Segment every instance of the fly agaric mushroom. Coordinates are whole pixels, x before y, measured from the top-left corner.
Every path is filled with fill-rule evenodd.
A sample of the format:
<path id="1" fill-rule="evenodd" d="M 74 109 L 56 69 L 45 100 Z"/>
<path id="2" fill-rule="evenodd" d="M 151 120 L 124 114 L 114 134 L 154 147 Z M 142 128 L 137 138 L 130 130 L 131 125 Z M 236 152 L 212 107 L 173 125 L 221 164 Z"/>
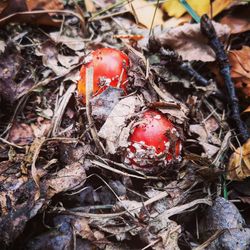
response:
<path id="1" fill-rule="evenodd" d="M 123 89 L 126 94 L 127 76 L 127 70 L 129 66 L 129 59 L 127 55 L 121 51 L 111 48 L 102 48 L 96 50 L 91 53 L 91 60 L 87 63 L 82 66 L 80 71 L 80 75 L 81 79 L 78 83 L 78 92 L 82 99 L 83 103 L 87 102 L 86 101 L 86 72 L 87 68 L 93 67 L 94 71 L 93 82 L 93 96 L 97 95 L 101 93 L 109 86 L 115 87 Z"/>
<path id="2" fill-rule="evenodd" d="M 180 155 L 182 146 L 179 134 L 171 121 L 162 113 L 158 111 L 153 110 L 149 110 L 144 112 L 141 119 L 138 121 L 137 125 L 133 128 L 129 138 L 129 146 L 125 154 L 125 163 L 129 164 L 134 168 L 143 168 L 149 170 L 153 169 L 155 167 L 159 167 L 169 165 L 172 163 L 180 161 L 181 157 Z"/>

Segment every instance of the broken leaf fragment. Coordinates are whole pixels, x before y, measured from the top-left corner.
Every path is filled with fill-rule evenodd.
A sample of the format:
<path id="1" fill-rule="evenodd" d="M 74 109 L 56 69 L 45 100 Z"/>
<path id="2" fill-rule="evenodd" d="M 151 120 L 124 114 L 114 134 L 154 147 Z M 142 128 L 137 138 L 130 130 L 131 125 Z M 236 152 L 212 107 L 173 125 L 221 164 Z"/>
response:
<path id="1" fill-rule="evenodd" d="M 131 4 L 126 5 L 128 10 L 133 14 L 137 22 L 142 25 L 149 29 L 150 27 L 151 29 L 151 24 L 153 27 L 155 26 L 164 24 L 163 15 L 162 11 L 159 9 L 152 3 L 142 0 L 135 0 L 130 3 Z M 152 21 L 153 22 L 153 26 L 152 23 Z M 155 18 L 154 16 L 155 14 Z"/>
<path id="2" fill-rule="evenodd" d="M 250 176 L 250 138 L 247 142 L 240 147 L 236 149 L 236 151 L 231 155 L 228 166 L 227 174 L 227 178 L 230 180 L 242 180 Z"/>

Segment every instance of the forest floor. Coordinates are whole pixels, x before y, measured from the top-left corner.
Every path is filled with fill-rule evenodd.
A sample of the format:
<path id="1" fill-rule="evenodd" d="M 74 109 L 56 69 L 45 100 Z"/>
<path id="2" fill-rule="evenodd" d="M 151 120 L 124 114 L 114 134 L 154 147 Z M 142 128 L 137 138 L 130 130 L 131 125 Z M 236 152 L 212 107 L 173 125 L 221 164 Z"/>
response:
<path id="1" fill-rule="evenodd" d="M 190 6 L 177 0 L 161 1 L 127 0 L 116 1 L 100 0 L 79 1 L 75 0 L 9 0 L 0 2 L 0 230 L 0 249 L 153 249 L 250 249 L 250 243 L 250 139 L 250 5 L 249 1 L 218 0 L 210 1 L 188 1 Z"/>

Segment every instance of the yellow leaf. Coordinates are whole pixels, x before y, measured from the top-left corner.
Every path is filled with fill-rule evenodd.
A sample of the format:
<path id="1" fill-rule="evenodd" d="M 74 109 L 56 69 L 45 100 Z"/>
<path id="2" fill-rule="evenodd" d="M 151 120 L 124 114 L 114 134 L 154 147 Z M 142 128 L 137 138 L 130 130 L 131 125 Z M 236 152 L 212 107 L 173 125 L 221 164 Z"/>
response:
<path id="1" fill-rule="evenodd" d="M 180 0 L 167 0 L 163 5 L 163 9 L 167 12 L 169 16 L 173 16 L 177 18 L 178 18 L 183 15 L 186 11 L 186 10 L 183 6 L 179 1 Z M 200 16 L 204 14 L 209 12 L 210 6 L 210 0 L 203 0 L 199 1 L 195 0 L 187 0 L 188 4 L 193 8 L 196 13 Z"/>
<path id="2" fill-rule="evenodd" d="M 181 17 L 185 12 L 186 14 L 186 10 L 183 6 L 179 1 L 180 0 L 167 0 L 163 5 L 163 10 L 167 12 L 169 16 L 173 16 L 177 18 Z M 187 0 L 188 4 L 193 8 L 196 13 L 200 16 L 204 14 L 208 14 L 210 17 L 210 0 L 199 0 L 201 1 L 195 0 Z M 213 16 L 217 15 L 234 2 L 238 2 L 235 0 L 215 0 L 212 4 Z"/>
<path id="3" fill-rule="evenodd" d="M 221 12 L 231 4 L 234 2 L 236 2 L 236 0 L 215 0 L 212 4 L 213 16 L 215 16 L 219 14 Z M 210 15 L 209 11 L 207 14 Z"/>
<path id="4" fill-rule="evenodd" d="M 241 147 L 237 148 L 235 152 L 231 155 L 228 166 L 227 178 L 230 180 L 242 180 L 250 176 L 250 139 Z"/>
<path id="5" fill-rule="evenodd" d="M 173 16 L 177 18 L 181 17 L 186 11 L 186 9 L 182 6 L 184 5 L 180 4 L 178 0 L 167 0 L 163 5 L 163 10 L 167 12 L 169 16 Z"/>

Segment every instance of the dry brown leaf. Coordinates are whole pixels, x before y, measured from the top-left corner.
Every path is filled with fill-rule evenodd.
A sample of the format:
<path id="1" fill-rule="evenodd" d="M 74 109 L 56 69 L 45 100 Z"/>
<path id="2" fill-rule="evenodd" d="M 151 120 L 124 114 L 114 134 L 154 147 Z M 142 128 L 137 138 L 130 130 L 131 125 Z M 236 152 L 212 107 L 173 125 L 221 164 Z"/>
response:
<path id="1" fill-rule="evenodd" d="M 177 51 L 183 58 L 185 60 L 191 61 L 194 60 L 198 61 L 198 60 L 206 62 L 215 60 L 215 55 L 212 49 L 207 45 L 207 41 L 205 37 L 201 34 L 200 29 L 200 24 L 185 24 L 185 25 L 178 27 L 166 30 L 156 37 L 156 40 L 163 46 L 169 47 Z M 212 22 L 219 38 L 224 38 L 229 35 L 230 29 L 227 25 L 223 25 L 215 22 Z"/>
<path id="2" fill-rule="evenodd" d="M 250 17 L 249 12 L 250 14 L 250 5 L 242 5 L 235 7 L 229 14 L 223 17 L 220 21 L 220 23 L 225 24 L 227 24 L 231 29 L 231 33 L 234 34 L 240 33 L 243 32 L 250 30 Z"/>
<path id="3" fill-rule="evenodd" d="M 129 130 L 126 130 L 126 124 L 127 120 L 135 114 L 136 110 L 136 109 L 140 108 L 143 104 L 143 102 L 140 97 L 136 96 L 130 96 L 123 99 L 119 102 L 118 102 L 109 115 L 106 121 L 98 133 L 98 135 L 102 138 L 106 140 L 107 144 L 107 152 L 113 154 L 115 153 L 117 148 L 123 144 L 122 142 L 126 141 L 127 143 L 127 137 L 123 140 L 122 138 L 127 135 L 128 138 L 129 134 Z M 124 132 L 124 128 L 125 130 L 127 132 Z"/>
<path id="4" fill-rule="evenodd" d="M 93 1 L 91 0 L 86 0 L 88 1 L 84 1 L 86 9 L 87 12 L 94 13 L 96 10 L 96 8 Z"/>
<path id="5" fill-rule="evenodd" d="M 57 75 L 63 75 L 67 73 L 70 68 L 78 63 L 79 63 L 80 57 L 81 56 L 65 56 L 61 54 L 59 54 L 55 44 L 51 41 L 47 41 L 39 46 L 38 47 L 35 52 L 37 56 L 42 56 L 43 65 L 51 69 Z"/>
<path id="6" fill-rule="evenodd" d="M 176 223 L 175 221 L 169 220 L 169 224 L 167 228 L 158 234 L 158 236 L 160 239 L 160 241 L 155 244 L 152 248 L 152 249 L 157 250 L 180 250 L 179 246 L 178 245 L 178 240 L 180 236 L 181 232 L 181 226 Z"/>
<path id="7" fill-rule="evenodd" d="M 75 51 L 79 51 L 84 49 L 85 47 L 85 40 L 78 35 L 78 36 L 71 37 L 61 34 L 61 32 L 52 32 L 49 34 L 52 40 L 56 43 L 60 43 L 65 45 L 69 48 Z"/>
<path id="8" fill-rule="evenodd" d="M 9 0 L 0 5 L 0 25 L 3 25 L 9 22 L 26 22 L 34 24 L 42 25 L 55 26 L 59 26 L 61 23 L 61 21 L 56 20 L 51 17 L 52 16 L 47 13 L 39 13 L 31 15 L 27 14 L 22 14 L 19 12 L 30 12 L 36 10 L 60 10 L 64 8 L 63 3 L 59 0 Z"/>
<path id="9" fill-rule="evenodd" d="M 2 48 L 5 46 L 4 50 L 4 52 L 0 54 L 0 95 L 1 99 L 5 101 L 7 103 L 13 104 L 15 100 L 16 100 L 24 93 L 32 87 L 34 83 L 33 79 L 31 79 L 26 76 L 22 81 L 16 82 L 16 76 L 23 68 L 22 66 L 26 63 L 24 59 L 21 55 L 19 51 L 14 47 L 12 43 L 8 43 L 6 46 L 4 44 Z"/>
<path id="10" fill-rule="evenodd" d="M 242 180 L 250 176 L 250 139 L 241 147 L 237 148 L 235 152 L 231 155 L 228 166 L 228 170 L 227 177 L 229 180 Z"/>
<path id="11" fill-rule="evenodd" d="M 174 17 L 170 18 L 164 22 L 163 27 L 166 28 L 171 28 L 175 27 L 180 26 L 191 21 L 192 17 L 187 14 L 179 18 Z"/>
<path id="12" fill-rule="evenodd" d="M 47 193 L 47 197 L 50 198 L 59 193 L 68 191 L 73 190 L 81 185 L 83 185 L 85 181 L 86 177 L 85 169 L 84 168 L 80 163 L 76 162 L 72 164 L 65 167 L 59 171 L 46 182 L 47 189 L 48 189 Z"/>
<path id="13" fill-rule="evenodd" d="M 0 41 L 0 54 L 4 52 L 6 47 L 7 46 L 5 41 L 1 40 Z"/>
<path id="14" fill-rule="evenodd" d="M 10 130 L 8 140 L 11 142 L 21 146 L 27 145 L 31 143 L 34 139 L 34 135 L 31 126 L 28 125 L 24 123 L 14 123 Z"/>
<path id="15" fill-rule="evenodd" d="M 159 25 L 163 25 L 164 23 L 163 18 L 163 14 L 161 10 L 159 9 L 156 10 L 156 12 L 155 14 L 156 5 L 153 4 L 149 2 L 147 2 L 143 0 L 133 0 L 131 4 L 127 4 L 126 6 L 129 11 L 135 16 L 136 21 L 144 26 L 149 29 L 151 26 L 153 20 L 154 14 L 155 12 L 154 24 L 153 22 L 153 27 Z"/>
<path id="16" fill-rule="evenodd" d="M 219 150 L 220 149 L 221 141 L 208 130 L 203 126 L 199 124 L 192 124 L 194 125 L 190 125 L 190 132 L 200 137 L 198 137 L 197 141 L 203 148 L 207 157 L 212 158 Z"/>
<path id="17" fill-rule="evenodd" d="M 231 50 L 229 53 L 229 60 L 232 68 L 231 69 L 231 76 L 234 80 L 235 84 L 235 86 L 245 98 L 250 97 L 250 47 L 244 46 L 243 46 L 241 50 Z"/>
<path id="18" fill-rule="evenodd" d="M 47 120 L 41 117 L 38 117 L 37 120 L 37 122 L 30 125 L 33 131 L 34 136 L 37 137 L 42 137 L 47 135 L 50 129 L 51 125 L 51 121 L 49 120 Z"/>

